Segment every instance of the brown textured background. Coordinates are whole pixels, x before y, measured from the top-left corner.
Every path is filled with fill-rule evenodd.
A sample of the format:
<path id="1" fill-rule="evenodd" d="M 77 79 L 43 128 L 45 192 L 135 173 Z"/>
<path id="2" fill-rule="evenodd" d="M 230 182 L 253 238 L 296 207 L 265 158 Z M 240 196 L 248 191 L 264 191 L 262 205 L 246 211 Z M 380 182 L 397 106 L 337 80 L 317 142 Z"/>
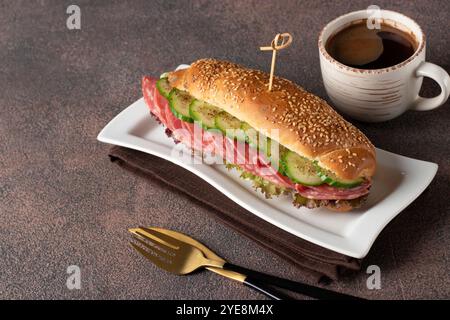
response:
<path id="1" fill-rule="evenodd" d="M 276 32 L 290 31 L 294 36 L 294 45 L 279 55 L 277 73 L 299 83 L 312 92 L 326 98 L 321 80 L 316 42 L 321 27 L 334 17 L 352 10 L 367 8 L 369 1 L 136 1 L 75 1 L 82 10 L 81 30 L 69 31 L 66 27 L 66 7 L 74 1 L 9 1 L 0 3 L 0 298 L 131 298 L 158 299 L 162 298 L 253 299 L 261 296 L 237 284 L 206 272 L 180 278 L 163 272 L 136 255 L 128 246 L 127 228 L 138 224 L 165 226 L 189 233 L 235 263 L 300 280 L 303 276 L 293 266 L 211 219 L 199 204 L 156 182 L 147 182 L 109 162 L 107 155 L 109 146 L 96 142 L 96 136 L 103 126 L 120 111 L 140 97 L 140 79 L 143 74 L 157 75 L 182 63 L 205 57 L 225 58 L 257 68 L 269 69 L 270 54 L 259 52 L 257 47 L 268 43 Z M 369 298 L 450 298 L 449 236 L 450 224 L 450 112 L 448 101 L 444 107 L 430 112 L 410 112 L 395 120 L 380 124 L 355 123 L 378 147 L 408 156 L 435 162 L 440 166 L 437 176 L 429 188 L 382 232 L 365 261 L 364 266 L 376 264 L 382 269 L 382 290 L 367 290 L 365 273 L 330 285 L 333 289 Z M 428 37 L 427 59 L 450 71 L 449 17 L 450 1 L 376 1 L 380 7 L 405 13 L 420 23 Z M 73 263 L 81 267 L 83 289 L 71 291 L 66 288 L 66 268 Z M 424 95 L 436 95 L 440 90 L 430 81 L 425 81 Z"/>

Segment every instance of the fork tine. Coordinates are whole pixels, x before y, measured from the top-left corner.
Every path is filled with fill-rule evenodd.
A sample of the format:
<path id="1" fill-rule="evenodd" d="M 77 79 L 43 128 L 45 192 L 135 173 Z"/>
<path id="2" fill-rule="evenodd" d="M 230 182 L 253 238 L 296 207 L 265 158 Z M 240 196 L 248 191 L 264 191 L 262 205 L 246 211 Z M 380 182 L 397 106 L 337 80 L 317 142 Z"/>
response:
<path id="1" fill-rule="evenodd" d="M 173 250 L 169 248 L 166 248 L 162 246 L 158 243 L 151 240 L 152 239 L 147 239 L 153 244 L 151 245 L 149 244 L 145 241 L 133 235 L 133 239 L 140 243 L 142 245 L 147 248 L 154 253 L 159 255 L 164 258 L 169 258 L 174 255 Z"/>
<path id="2" fill-rule="evenodd" d="M 147 251 L 141 247 L 134 243 L 130 241 L 131 246 L 138 252 L 153 263 L 158 267 L 167 271 L 178 274 L 180 274 L 173 269 L 174 268 L 170 268 L 170 263 L 168 262 L 163 261 L 160 256 L 155 255 L 151 254 Z"/>
<path id="3" fill-rule="evenodd" d="M 154 243 L 155 241 L 167 247 L 169 247 L 175 250 L 179 250 L 179 246 L 172 243 L 164 240 L 153 233 L 150 229 L 143 227 L 138 227 L 140 228 L 129 229 L 130 232 L 135 235 L 138 235 L 146 239 L 152 239 Z M 168 238 L 169 241 L 172 238 Z"/>
<path id="4" fill-rule="evenodd" d="M 160 232 L 154 229 L 142 227 L 139 227 L 143 230 L 148 233 L 152 235 L 156 238 L 158 238 L 163 241 L 179 248 L 188 246 L 188 245 L 181 241 L 171 236 Z"/>

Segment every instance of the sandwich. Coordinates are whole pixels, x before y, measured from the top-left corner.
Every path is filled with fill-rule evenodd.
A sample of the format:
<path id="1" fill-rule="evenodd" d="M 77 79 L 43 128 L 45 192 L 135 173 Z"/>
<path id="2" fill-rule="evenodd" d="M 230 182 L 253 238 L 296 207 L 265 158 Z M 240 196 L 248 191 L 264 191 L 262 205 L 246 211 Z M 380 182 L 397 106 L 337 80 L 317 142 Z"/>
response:
<path id="1" fill-rule="evenodd" d="M 241 177 L 252 181 L 255 188 L 263 192 L 267 198 L 283 195 L 291 195 L 293 204 L 298 207 L 317 208 L 322 207 L 335 211 L 348 211 L 361 206 L 367 198 L 376 166 L 375 148 L 365 135 L 344 119 L 323 100 L 290 81 L 274 76 L 272 90 L 268 90 L 269 74 L 233 63 L 214 59 L 201 59 L 191 64 L 189 68 L 164 73 L 159 79 L 144 76 L 142 84 L 144 99 L 152 115 L 166 127 L 166 133 L 198 154 L 213 153 L 223 159 L 228 169 L 241 171 Z"/>

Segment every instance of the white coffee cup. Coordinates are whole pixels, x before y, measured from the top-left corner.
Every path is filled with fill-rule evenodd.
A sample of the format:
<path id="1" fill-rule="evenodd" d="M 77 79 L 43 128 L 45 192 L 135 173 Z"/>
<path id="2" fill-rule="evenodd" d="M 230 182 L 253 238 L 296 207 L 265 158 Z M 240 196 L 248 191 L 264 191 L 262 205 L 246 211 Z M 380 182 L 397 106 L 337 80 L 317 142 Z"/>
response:
<path id="1" fill-rule="evenodd" d="M 411 57 L 396 65 L 381 69 L 360 69 L 347 66 L 337 61 L 329 55 L 325 48 L 328 39 L 335 34 L 351 24 L 360 22 L 365 19 L 371 19 L 370 11 L 362 10 L 349 13 L 339 17 L 327 24 L 320 33 L 318 44 L 320 55 L 321 72 L 326 90 L 335 107 L 344 113 L 356 119 L 368 122 L 379 122 L 393 119 L 408 110 L 426 111 L 434 109 L 445 103 L 449 96 L 450 90 L 450 78 L 447 72 L 442 68 L 425 60 L 426 43 L 425 36 L 419 25 L 412 19 L 394 11 L 380 10 L 378 18 L 382 22 L 409 33 L 416 39 L 417 49 Z M 424 98 L 419 96 L 419 92 L 424 77 L 429 77 L 438 83 L 442 91 L 438 96 L 431 98 Z"/>

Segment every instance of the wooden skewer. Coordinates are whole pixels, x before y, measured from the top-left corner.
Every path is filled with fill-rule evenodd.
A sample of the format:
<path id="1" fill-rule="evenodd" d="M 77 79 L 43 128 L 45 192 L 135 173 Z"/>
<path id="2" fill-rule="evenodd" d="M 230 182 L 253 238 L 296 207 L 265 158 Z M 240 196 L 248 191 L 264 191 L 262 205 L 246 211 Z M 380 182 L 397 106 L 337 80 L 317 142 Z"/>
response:
<path id="1" fill-rule="evenodd" d="M 261 52 L 262 51 L 268 51 L 272 50 L 273 51 L 272 56 L 271 69 L 270 71 L 269 86 L 268 90 L 271 91 L 272 89 L 273 79 L 275 68 L 276 58 L 276 54 L 278 50 L 281 50 L 289 46 L 292 42 L 292 38 L 291 34 L 287 33 L 281 33 L 283 34 L 278 33 L 272 41 L 270 46 L 260 47 Z M 279 43 L 278 43 L 281 37 L 282 40 L 280 45 Z"/>

